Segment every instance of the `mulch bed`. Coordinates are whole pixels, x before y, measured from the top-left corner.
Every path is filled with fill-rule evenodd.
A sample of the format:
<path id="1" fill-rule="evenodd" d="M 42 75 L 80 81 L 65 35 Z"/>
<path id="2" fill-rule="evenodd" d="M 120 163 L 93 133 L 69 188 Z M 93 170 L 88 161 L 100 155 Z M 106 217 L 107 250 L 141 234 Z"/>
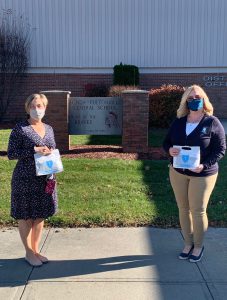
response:
<path id="1" fill-rule="evenodd" d="M 121 146 L 109 145 L 80 145 L 78 146 L 72 146 L 70 150 L 64 153 L 62 153 L 62 157 L 71 158 L 83 158 L 100 159 L 115 158 L 127 160 L 164 160 L 168 159 L 167 155 L 165 153 L 162 148 L 154 148 L 150 147 L 148 151 L 148 153 L 125 153 L 123 152 L 123 148 Z M 0 156 L 6 156 L 8 152 L 4 151 L 0 151 Z"/>
<path id="2" fill-rule="evenodd" d="M 169 158 L 162 148 L 156 148 L 150 146 L 147 153 L 124 153 L 122 146 L 110 145 L 74 145 L 76 146 L 71 146 L 71 150 L 64 153 L 61 153 L 62 157 L 73 158 L 91 158 L 98 159 L 117 158 L 127 160 L 165 160 Z M 0 126 L 1 129 L 6 129 L 13 128 L 15 124 L 9 123 L 1 123 Z M 6 156 L 8 152 L 4 151 L 0 151 L 0 156 Z"/>
<path id="3" fill-rule="evenodd" d="M 72 146 L 70 151 L 67 152 L 62 155 L 63 157 L 72 158 L 93 158 L 98 159 L 117 158 L 127 160 L 164 160 L 168 159 L 167 155 L 166 154 L 162 148 L 154 148 L 150 147 L 148 151 L 148 153 L 127 153 L 123 152 L 123 148 L 121 146 L 107 145 L 81 145 L 79 146 Z"/>

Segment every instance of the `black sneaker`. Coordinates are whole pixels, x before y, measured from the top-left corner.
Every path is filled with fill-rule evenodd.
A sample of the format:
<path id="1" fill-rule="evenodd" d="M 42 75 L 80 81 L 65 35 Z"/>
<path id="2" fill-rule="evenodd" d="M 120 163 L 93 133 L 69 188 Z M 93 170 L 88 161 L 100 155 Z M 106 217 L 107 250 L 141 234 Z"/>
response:
<path id="1" fill-rule="evenodd" d="M 192 262 L 199 262 L 201 259 L 203 255 L 204 250 L 204 246 L 203 246 L 201 251 L 199 255 L 197 256 L 191 254 L 189 257 L 189 261 Z"/>
<path id="2" fill-rule="evenodd" d="M 178 257 L 179 259 L 184 260 L 188 259 L 191 253 L 194 248 L 194 245 L 192 245 L 192 246 L 188 253 L 181 252 Z"/>

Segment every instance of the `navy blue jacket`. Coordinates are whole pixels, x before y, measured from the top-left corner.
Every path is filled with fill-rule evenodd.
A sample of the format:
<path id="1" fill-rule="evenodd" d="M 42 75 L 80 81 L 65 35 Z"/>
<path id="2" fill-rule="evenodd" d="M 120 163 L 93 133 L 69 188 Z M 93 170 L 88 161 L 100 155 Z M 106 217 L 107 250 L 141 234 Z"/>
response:
<path id="1" fill-rule="evenodd" d="M 177 119 L 173 122 L 163 143 L 163 147 L 166 152 L 169 153 L 169 148 L 174 145 L 187 146 L 200 146 L 200 163 L 204 165 L 204 170 L 200 173 L 196 173 L 191 171 L 187 169 L 174 169 L 183 174 L 200 177 L 203 176 L 209 176 L 214 174 L 218 172 L 218 161 L 224 156 L 226 148 L 225 133 L 224 129 L 217 117 L 204 115 L 197 127 L 187 136 L 186 133 L 186 128 L 187 116 Z M 171 157 L 171 164 L 173 160 Z"/>

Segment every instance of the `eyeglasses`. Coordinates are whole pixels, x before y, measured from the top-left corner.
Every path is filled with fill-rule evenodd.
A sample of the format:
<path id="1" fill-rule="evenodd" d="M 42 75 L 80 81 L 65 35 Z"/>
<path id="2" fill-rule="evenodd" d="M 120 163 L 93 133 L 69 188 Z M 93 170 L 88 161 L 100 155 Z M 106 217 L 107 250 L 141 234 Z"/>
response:
<path id="1" fill-rule="evenodd" d="M 199 100 L 203 98 L 199 96 L 194 97 L 196 98 L 190 97 L 187 99 L 187 102 L 190 102 L 194 100 Z"/>

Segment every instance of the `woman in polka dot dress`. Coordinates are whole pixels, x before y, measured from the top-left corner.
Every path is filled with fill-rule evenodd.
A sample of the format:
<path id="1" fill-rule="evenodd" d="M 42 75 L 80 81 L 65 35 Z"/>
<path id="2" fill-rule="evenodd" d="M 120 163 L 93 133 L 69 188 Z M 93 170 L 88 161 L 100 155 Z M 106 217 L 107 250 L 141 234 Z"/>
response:
<path id="1" fill-rule="evenodd" d="M 45 219 L 55 214 L 57 207 L 57 200 L 56 185 L 50 193 L 45 192 L 48 176 L 36 176 L 36 172 L 34 158 L 34 153 L 40 153 L 47 156 L 56 146 L 52 127 L 42 122 L 48 102 L 46 96 L 42 94 L 34 94 L 29 96 L 25 103 L 25 109 L 29 116 L 28 120 L 17 124 L 11 133 L 8 148 L 8 158 L 18 160 L 12 176 L 11 207 L 11 216 L 18 220 L 20 236 L 26 251 L 25 260 L 31 265 L 36 267 L 48 262 L 48 259 L 39 253 L 39 244 L 41 237 Z"/>

